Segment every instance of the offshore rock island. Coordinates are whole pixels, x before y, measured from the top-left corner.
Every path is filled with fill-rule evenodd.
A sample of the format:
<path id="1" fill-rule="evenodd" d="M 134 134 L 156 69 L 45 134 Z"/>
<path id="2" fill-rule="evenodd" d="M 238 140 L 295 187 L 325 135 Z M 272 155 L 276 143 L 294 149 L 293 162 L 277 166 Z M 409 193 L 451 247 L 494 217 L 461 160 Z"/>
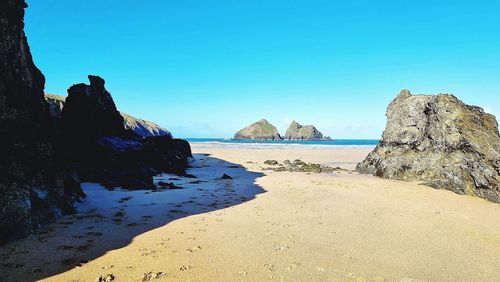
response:
<path id="1" fill-rule="evenodd" d="M 265 118 L 246 127 L 235 134 L 234 139 L 237 140 L 283 140 L 308 141 L 333 140 L 329 137 L 325 137 L 315 126 L 311 125 L 302 126 L 295 121 L 292 121 L 284 136 L 280 135 L 276 127 L 268 122 Z"/>
<path id="2" fill-rule="evenodd" d="M 309 125 L 303 126 L 295 121 L 292 122 L 286 132 L 284 139 L 287 140 L 300 140 L 304 141 L 321 140 L 333 140 L 329 137 L 325 137 L 314 125 Z"/>
<path id="3" fill-rule="evenodd" d="M 265 119 L 260 120 L 244 128 L 239 131 L 234 135 L 234 139 L 239 140 L 281 140 L 283 139 L 275 126 L 271 124 Z"/>

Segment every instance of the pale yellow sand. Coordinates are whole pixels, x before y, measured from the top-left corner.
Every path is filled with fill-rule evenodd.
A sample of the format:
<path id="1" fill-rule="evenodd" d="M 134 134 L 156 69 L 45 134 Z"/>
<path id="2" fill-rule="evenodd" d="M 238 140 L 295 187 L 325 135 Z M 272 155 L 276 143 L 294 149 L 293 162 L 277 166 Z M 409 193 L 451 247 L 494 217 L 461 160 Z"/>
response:
<path id="1" fill-rule="evenodd" d="M 113 249 L 81 266 L 47 277 L 46 281 L 94 281 L 100 275 L 112 273 L 118 281 L 140 281 L 146 272 L 162 272 L 159 278 L 168 281 L 263 281 L 271 279 L 283 281 L 500 281 L 500 205 L 480 199 L 409 183 L 379 179 L 371 176 L 344 173 L 328 174 L 313 174 L 264 171 L 254 182 L 264 191 L 250 200 L 208 212 L 182 217 L 159 227 L 139 234 L 122 248 Z M 282 160 L 300 158 L 305 161 L 332 164 L 352 168 L 370 151 L 366 148 L 344 148 L 338 149 L 297 147 L 248 149 L 228 146 L 193 145 L 193 153 L 208 153 L 215 158 L 242 165 L 249 171 L 260 172 L 265 160 L 270 159 Z M 221 189 L 243 189 L 235 179 L 234 186 L 230 180 L 221 184 Z M 217 177 L 223 172 L 232 171 L 222 167 L 217 170 Z M 245 175 L 233 172 L 232 176 L 243 179 Z M 207 161 L 206 165 L 217 165 L 216 161 Z"/>

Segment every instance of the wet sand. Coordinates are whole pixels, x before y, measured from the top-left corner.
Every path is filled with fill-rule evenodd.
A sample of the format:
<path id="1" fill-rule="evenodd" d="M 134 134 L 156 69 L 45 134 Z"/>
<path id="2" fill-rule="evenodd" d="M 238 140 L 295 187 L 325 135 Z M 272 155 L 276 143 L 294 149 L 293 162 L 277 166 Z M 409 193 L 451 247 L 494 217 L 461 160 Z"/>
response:
<path id="1" fill-rule="evenodd" d="M 194 144 L 195 161 L 190 172 L 198 178 L 180 178 L 164 174 L 159 180 L 171 182 L 185 189 L 158 191 L 108 191 L 96 184 L 85 184 L 84 188 L 90 197 L 78 207 L 80 213 L 76 216 L 67 217 L 38 234 L 0 247 L 0 277 L 2 281 L 27 281 L 35 279 L 50 281 L 95 281 L 99 277 L 114 277 L 115 281 L 254 281 L 273 280 L 296 281 L 500 281 L 500 205 L 480 199 L 431 188 L 414 183 L 385 180 L 370 176 L 346 172 L 326 174 L 262 171 L 264 160 L 296 159 L 351 169 L 369 153 L 370 148 L 340 148 L 295 146 L 283 147 L 255 147 Z M 235 178 L 227 180 L 216 179 L 225 173 Z"/>

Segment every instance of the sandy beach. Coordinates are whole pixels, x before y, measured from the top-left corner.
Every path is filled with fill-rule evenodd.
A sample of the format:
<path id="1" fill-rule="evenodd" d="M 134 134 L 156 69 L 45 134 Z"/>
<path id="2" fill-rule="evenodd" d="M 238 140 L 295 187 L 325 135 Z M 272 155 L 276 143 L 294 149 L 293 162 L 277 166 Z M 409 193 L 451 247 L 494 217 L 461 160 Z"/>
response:
<path id="1" fill-rule="evenodd" d="M 435 189 L 414 183 L 386 180 L 349 171 L 330 173 L 278 172 L 263 170 L 265 160 L 301 160 L 351 170 L 371 151 L 370 147 L 296 146 L 265 146 L 192 143 L 194 159 L 188 172 L 197 178 L 162 175 L 155 180 L 171 182 L 184 189 L 155 191 L 141 190 L 127 191 L 119 189 L 110 192 L 98 184 L 86 183 L 82 186 L 89 197 L 77 207 L 79 213 L 62 219 L 25 239 L 14 241 L 0 247 L 0 281 L 151 281 L 263 281 L 267 280 L 290 281 L 500 281 L 500 206 L 479 198 L 458 195 L 448 191 Z M 218 179 L 224 174 L 234 179 Z"/>

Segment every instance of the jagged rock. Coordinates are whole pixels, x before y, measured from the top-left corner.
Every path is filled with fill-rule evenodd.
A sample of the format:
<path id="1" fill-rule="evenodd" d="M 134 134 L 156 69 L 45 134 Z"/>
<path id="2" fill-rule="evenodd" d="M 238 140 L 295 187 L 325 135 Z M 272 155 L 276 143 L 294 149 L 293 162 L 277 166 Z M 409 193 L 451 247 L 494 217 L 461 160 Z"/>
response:
<path id="1" fill-rule="evenodd" d="M 174 139 L 169 135 L 144 138 L 124 128 L 123 118 L 117 110 L 111 95 L 104 87 L 105 82 L 102 78 L 95 76 L 89 76 L 91 85 L 79 84 L 75 85 L 70 88 L 63 108 L 62 117 L 66 142 L 69 145 L 67 149 L 69 158 L 80 166 L 81 175 L 83 180 L 105 183 L 107 187 L 119 186 L 131 189 L 139 189 L 154 188 L 153 176 L 162 172 L 169 172 L 184 174 L 190 157 L 192 157 L 189 144 L 186 140 Z"/>
<path id="2" fill-rule="evenodd" d="M 124 120 L 118 111 L 110 93 L 105 88 L 105 80 L 98 76 L 89 75 L 90 86 L 82 83 L 71 86 L 68 90 L 68 94 L 62 112 L 64 130 L 69 142 L 92 142 L 97 138 L 103 136 L 115 136 L 124 135 L 126 131 L 124 127 Z"/>
<path id="3" fill-rule="evenodd" d="M 261 120 L 246 127 L 239 131 L 235 134 L 234 139 L 241 140 L 282 140 L 282 138 L 279 134 L 277 129 L 265 119 L 261 119 Z"/>
<path id="4" fill-rule="evenodd" d="M 73 212 L 72 202 L 77 196 L 70 192 L 76 190 L 77 194 L 82 195 L 79 184 L 70 181 L 71 177 L 66 178 L 65 173 L 68 168 L 61 153 L 57 151 L 57 129 L 51 121 L 48 106 L 44 99 L 43 91 L 45 82 L 45 78 L 38 68 L 34 65 L 27 40 L 24 31 L 24 10 L 28 5 L 22 0 L 8 0 L 0 2 L 0 165 L 0 243 L 29 233 L 45 222 L 53 221 L 60 212 Z M 71 186 L 65 189 L 65 183 Z"/>
<path id="5" fill-rule="evenodd" d="M 232 177 L 231 176 L 224 173 L 219 179 L 224 180 L 229 180 L 234 178 Z"/>
<path id="6" fill-rule="evenodd" d="M 286 132 L 284 139 L 289 140 L 332 140 L 330 139 L 332 138 L 323 136 L 323 134 L 312 125 L 308 125 L 304 126 L 301 125 L 295 121 L 292 121 L 292 122 Z"/>
<path id="7" fill-rule="evenodd" d="M 454 96 L 446 94 L 432 95 L 413 95 L 407 90 L 403 90 L 389 106 L 387 112 L 387 125 L 379 144 L 357 168 L 358 172 L 373 174 L 384 178 L 414 181 L 419 181 L 436 188 L 447 189 L 457 193 L 477 196 L 500 204 L 500 140 L 497 121 L 493 115 L 485 113 L 480 107 L 466 105 Z"/>
<path id="8" fill-rule="evenodd" d="M 141 119 L 136 118 L 122 112 L 120 112 L 124 120 L 125 129 L 129 129 L 133 131 L 138 135 L 143 137 L 158 136 L 168 136 L 172 137 L 171 133 L 167 130 L 152 122 Z M 66 97 L 58 95 L 53 94 L 45 93 L 45 99 L 49 104 L 51 116 L 58 120 L 62 119 L 62 112 L 65 102 Z"/>

